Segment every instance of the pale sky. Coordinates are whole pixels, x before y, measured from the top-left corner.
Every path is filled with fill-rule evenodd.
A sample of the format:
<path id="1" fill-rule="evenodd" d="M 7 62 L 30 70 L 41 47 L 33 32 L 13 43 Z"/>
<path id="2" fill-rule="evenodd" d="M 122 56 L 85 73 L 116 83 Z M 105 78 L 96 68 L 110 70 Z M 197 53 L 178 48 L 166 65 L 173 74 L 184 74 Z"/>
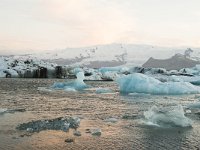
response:
<path id="1" fill-rule="evenodd" d="M 35 52 L 50 49 L 60 49 L 68 47 L 80 47 L 94 45 L 114 43 L 148 44 L 163 46 L 187 46 L 200 47 L 200 0 L 0 0 L 0 54 L 6 51 L 9 52 Z"/>

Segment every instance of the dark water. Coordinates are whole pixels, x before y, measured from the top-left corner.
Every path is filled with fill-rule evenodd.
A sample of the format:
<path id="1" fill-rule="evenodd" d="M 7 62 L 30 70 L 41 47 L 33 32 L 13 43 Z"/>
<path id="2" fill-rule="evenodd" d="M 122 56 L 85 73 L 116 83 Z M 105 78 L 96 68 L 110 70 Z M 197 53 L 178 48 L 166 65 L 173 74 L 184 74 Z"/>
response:
<path id="1" fill-rule="evenodd" d="M 100 87 L 108 87 L 112 89 L 113 93 L 109 94 L 96 94 L 95 89 L 91 89 L 84 92 L 65 92 L 61 90 L 53 91 L 36 90 L 40 87 L 48 87 L 56 81 L 62 82 L 64 80 L 36 79 L 0 79 L 0 108 L 6 108 L 13 111 L 6 113 L 0 114 L 0 150 L 10 150 L 14 149 L 18 150 L 25 149 L 35 150 L 56 149 L 56 150 L 63 149 L 153 149 L 200 149 L 200 115 L 197 110 L 192 110 L 192 113 L 186 114 L 193 122 L 193 128 L 187 128 L 176 127 L 172 128 L 160 128 L 147 126 L 141 123 L 144 117 L 143 113 L 148 110 L 151 106 L 155 105 L 161 107 L 168 107 L 180 104 L 183 106 L 199 101 L 200 97 L 196 95 L 168 96 L 158 95 L 160 96 L 155 96 L 142 94 L 122 95 L 118 94 L 118 88 L 116 84 L 112 82 L 86 82 L 95 88 Z M 81 133 L 80 137 L 74 136 L 72 129 L 68 132 L 49 130 L 51 131 L 42 131 L 38 133 L 29 133 L 25 131 L 19 131 L 15 129 L 17 125 L 34 120 L 47 119 L 51 119 L 64 116 L 77 116 L 81 118 L 81 123 L 78 129 Z M 103 131 L 101 136 L 94 136 L 89 133 L 86 133 L 86 129 L 92 129 L 95 128 L 99 128 Z M 112 117 L 119 119 L 116 123 L 105 122 L 105 119 L 109 118 Z M 70 138 L 74 139 L 74 143 L 66 143 L 65 139 Z M 22 112 L 13 110 L 26 110 Z"/>

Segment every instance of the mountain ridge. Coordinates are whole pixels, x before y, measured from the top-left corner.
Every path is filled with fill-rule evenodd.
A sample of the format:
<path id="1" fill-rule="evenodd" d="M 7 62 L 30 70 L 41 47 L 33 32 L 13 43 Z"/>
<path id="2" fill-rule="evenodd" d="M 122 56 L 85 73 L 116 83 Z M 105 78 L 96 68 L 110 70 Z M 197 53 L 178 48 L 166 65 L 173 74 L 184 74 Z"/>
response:
<path id="1" fill-rule="evenodd" d="M 46 52 L 37 53 L 33 54 L 29 54 L 13 56 L 12 57 L 18 58 L 22 58 L 26 59 L 29 58 L 33 58 L 51 62 L 53 63 L 57 63 L 59 65 L 81 65 L 90 67 L 95 68 L 104 67 L 108 66 L 112 67 L 121 65 L 140 66 L 146 62 L 149 58 L 150 57 L 152 57 L 160 59 L 164 59 L 168 58 L 177 53 L 184 53 L 184 52 L 186 48 L 182 48 L 162 47 L 149 45 L 135 44 L 122 44 L 114 43 L 116 44 L 98 45 L 89 47 L 77 48 L 69 48 L 58 50 Z M 200 48 L 196 48 L 195 50 L 199 54 L 194 56 L 199 56 Z"/>

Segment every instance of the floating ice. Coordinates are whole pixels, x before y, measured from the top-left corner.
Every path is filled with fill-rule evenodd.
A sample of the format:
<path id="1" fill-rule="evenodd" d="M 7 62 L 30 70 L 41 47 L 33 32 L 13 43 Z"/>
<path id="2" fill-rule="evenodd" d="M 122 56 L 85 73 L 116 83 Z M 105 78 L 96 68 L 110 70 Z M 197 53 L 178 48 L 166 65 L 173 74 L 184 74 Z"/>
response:
<path id="1" fill-rule="evenodd" d="M 198 103 L 189 104 L 187 107 L 187 108 L 196 109 L 200 109 L 200 102 L 196 102 Z"/>
<path id="2" fill-rule="evenodd" d="M 78 67 L 76 69 L 75 67 L 72 71 L 73 73 L 77 75 L 79 72 L 83 72 L 83 69 Z"/>
<path id="3" fill-rule="evenodd" d="M 138 73 L 135 73 L 130 75 L 124 76 L 118 79 L 117 82 L 119 84 L 121 93 L 137 93 L 156 94 L 172 94 L 170 95 L 177 94 L 191 94 L 200 93 L 200 87 L 190 84 L 192 83 L 184 82 L 162 82 L 152 77 L 149 77 L 146 75 Z"/>
<path id="4" fill-rule="evenodd" d="M 28 132 L 39 132 L 45 130 L 61 130 L 65 132 L 66 132 L 70 129 L 69 128 L 77 129 L 79 127 L 80 123 L 80 118 L 76 117 L 72 117 L 68 118 L 64 117 L 60 117 L 58 118 L 57 118 L 49 120 L 41 120 L 33 121 L 26 123 L 19 124 L 16 128 L 16 129 L 21 130 L 26 130 Z"/>
<path id="5" fill-rule="evenodd" d="M 8 110 L 5 108 L 0 108 L 0 115 L 6 113 Z"/>
<path id="6" fill-rule="evenodd" d="M 81 136 L 81 132 L 76 130 L 72 133 L 76 136 Z"/>
<path id="7" fill-rule="evenodd" d="M 118 122 L 118 119 L 113 117 L 111 118 L 109 118 L 105 119 L 105 122 L 109 122 L 114 123 Z"/>
<path id="8" fill-rule="evenodd" d="M 94 128 L 96 129 L 91 129 L 91 134 L 95 136 L 100 136 L 102 132 L 100 128 Z"/>
<path id="9" fill-rule="evenodd" d="M 72 82 L 56 83 L 53 84 L 52 88 L 57 89 L 63 89 L 67 91 L 77 91 L 82 90 L 86 88 L 89 88 L 90 86 L 86 84 L 85 84 L 83 80 L 84 80 L 84 74 L 83 72 L 79 72 L 76 74 L 77 78 L 76 80 Z"/>
<path id="10" fill-rule="evenodd" d="M 90 76 L 88 76 L 84 79 L 87 80 L 100 81 L 102 80 L 102 76 L 100 72 L 99 74 L 98 71 L 96 74 L 96 72 Z"/>
<path id="11" fill-rule="evenodd" d="M 64 91 L 71 92 L 76 92 L 76 89 L 74 88 L 68 87 L 64 87 Z"/>
<path id="12" fill-rule="evenodd" d="M 38 87 L 38 89 L 36 90 L 43 92 L 52 92 L 52 89 L 51 89 L 44 87 Z"/>
<path id="13" fill-rule="evenodd" d="M 169 108 L 167 109 L 159 108 L 155 106 L 151 107 L 148 111 L 144 112 L 145 122 L 145 124 L 150 125 L 161 127 L 190 127 L 192 126 L 192 122 L 189 118 L 185 117 L 183 107 L 180 105 L 170 109 Z"/>
<path id="14" fill-rule="evenodd" d="M 103 73 L 110 72 L 115 72 L 122 73 L 130 70 L 128 69 L 130 68 L 124 67 L 103 67 L 99 69 L 99 72 Z"/>
<path id="15" fill-rule="evenodd" d="M 181 82 L 189 82 L 195 85 L 200 85 L 200 76 L 177 76 L 173 75 L 173 76 L 168 77 L 168 81 Z"/>
<path id="16" fill-rule="evenodd" d="M 102 74 L 102 79 L 105 80 L 111 80 L 112 81 L 117 79 L 117 77 L 118 79 L 120 75 L 116 72 L 114 72 L 110 71 L 109 73 L 109 71 Z"/>
<path id="17" fill-rule="evenodd" d="M 96 91 L 97 94 L 108 93 L 112 93 L 112 90 L 108 88 L 100 88 L 96 89 Z"/>

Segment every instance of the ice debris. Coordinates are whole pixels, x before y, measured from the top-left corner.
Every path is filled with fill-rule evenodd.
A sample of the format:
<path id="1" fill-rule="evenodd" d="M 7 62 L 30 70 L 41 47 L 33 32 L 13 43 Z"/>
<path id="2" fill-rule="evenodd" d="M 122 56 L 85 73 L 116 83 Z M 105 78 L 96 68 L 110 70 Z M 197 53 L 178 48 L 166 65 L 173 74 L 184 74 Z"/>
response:
<path id="1" fill-rule="evenodd" d="M 81 132 L 76 130 L 72 133 L 76 136 L 81 136 Z"/>
<path id="2" fill-rule="evenodd" d="M 23 108 L 10 109 L 4 108 L 0 108 L 0 115 L 2 115 L 6 113 L 11 113 L 20 112 L 24 112 L 27 111 Z"/>
<path id="3" fill-rule="evenodd" d="M 100 88 L 96 89 L 96 91 L 97 94 L 108 93 L 112 93 L 112 90 L 108 88 Z"/>
<path id="4" fill-rule="evenodd" d="M 165 108 L 159 108 L 155 106 L 151 107 L 148 111 L 144 112 L 145 121 L 144 121 L 146 125 L 148 125 L 160 127 L 190 127 L 192 126 L 192 122 L 189 118 L 185 117 L 183 107 L 180 105 L 174 107 L 172 108 L 163 109 Z"/>
<path id="5" fill-rule="evenodd" d="M 71 143 L 75 141 L 73 138 L 68 138 L 66 139 L 65 140 L 66 143 Z"/>
<path id="6" fill-rule="evenodd" d="M 0 115 L 6 113 L 7 111 L 7 109 L 5 108 L 0 108 Z"/>
<path id="7" fill-rule="evenodd" d="M 39 132 L 43 130 L 61 130 L 65 132 L 66 132 L 71 128 L 77 129 L 79 127 L 80 123 L 80 118 L 76 117 L 64 118 L 65 117 L 60 117 L 58 118 L 57 118 L 49 120 L 41 120 L 33 121 L 26 123 L 21 124 L 16 127 L 16 129 L 21 130 L 26 130 L 28 132 Z"/>
<path id="8" fill-rule="evenodd" d="M 114 123 L 118 122 L 118 119 L 116 118 L 113 117 L 105 119 L 105 122 L 109 122 Z"/>
<path id="9" fill-rule="evenodd" d="M 44 87 L 38 87 L 38 89 L 36 90 L 43 92 L 52 92 L 52 89 L 51 89 Z"/>
<path id="10" fill-rule="evenodd" d="M 96 129 L 92 129 L 90 130 L 92 135 L 96 136 L 100 136 L 102 132 L 100 128 L 94 128 Z"/>
<path id="11" fill-rule="evenodd" d="M 200 109 L 200 102 L 195 102 L 197 103 L 190 104 L 186 107 L 188 108 L 193 109 Z"/>
<path id="12" fill-rule="evenodd" d="M 99 73 L 100 72 L 103 74 L 107 72 L 111 72 L 122 73 L 129 71 L 129 68 L 127 67 L 103 67 L 99 69 Z"/>
<path id="13" fill-rule="evenodd" d="M 138 73 L 134 73 L 126 76 L 120 77 L 117 81 L 118 85 L 119 84 L 121 94 L 122 93 L 126 93 L 124 94 L 133 93 L 138 93 L 155 94 L 167 94 L 171 95 L 186 94 L 193 94 L 200 93 L 200 87 L 190 84 L 192 83 L 186 82 L 162 82 L 152 77 L 150 77 L 146 75 Z"/>

